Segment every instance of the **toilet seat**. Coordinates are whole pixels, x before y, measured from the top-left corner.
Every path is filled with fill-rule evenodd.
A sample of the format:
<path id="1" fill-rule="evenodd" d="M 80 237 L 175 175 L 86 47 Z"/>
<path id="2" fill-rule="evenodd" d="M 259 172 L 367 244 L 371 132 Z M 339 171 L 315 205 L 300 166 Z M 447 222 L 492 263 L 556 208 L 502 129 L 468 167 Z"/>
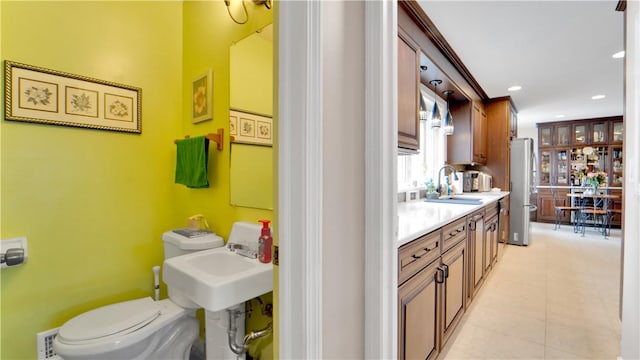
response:
<path id="1" fill-rule="evenodd" d="M 58 336 L 62 342 L 69 344 L 84 344 L 108 338 L 121 336 L 136 331 L 152 322 L 161 315 L 162 307 L 156 302 L 149 297 L 109 305 L 98 308 L 79 315 L 68 321 L 60 328 Z"/>

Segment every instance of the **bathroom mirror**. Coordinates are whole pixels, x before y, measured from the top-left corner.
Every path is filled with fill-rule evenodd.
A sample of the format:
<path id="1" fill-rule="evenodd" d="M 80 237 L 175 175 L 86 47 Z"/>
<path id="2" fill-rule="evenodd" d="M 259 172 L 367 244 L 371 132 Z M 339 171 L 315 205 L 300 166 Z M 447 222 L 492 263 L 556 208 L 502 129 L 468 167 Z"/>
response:
<path id="1" fill-rule="evenodd" d="M 232 112 L 237 111 L 266 118 L 271 118 L 273 111 L 273 25 L 269 25 L 230 46 L 230 107 Z M 230 148 L 230 205 L 238 206 L 273 210 L 273 149 L 268 143 L 255 144 L 237 141 L 232 142 Z M 242 130 L 240 123 L 230 124 L 230 135 L 233 136 L 234 130 L 238 133 Z"/>

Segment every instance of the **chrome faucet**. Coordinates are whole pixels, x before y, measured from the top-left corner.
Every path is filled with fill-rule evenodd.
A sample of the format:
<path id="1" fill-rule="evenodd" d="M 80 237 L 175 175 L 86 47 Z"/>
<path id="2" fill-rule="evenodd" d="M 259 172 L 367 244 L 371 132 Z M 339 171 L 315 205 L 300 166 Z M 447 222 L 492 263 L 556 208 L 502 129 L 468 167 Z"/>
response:
<path id="1" fill-rule="evenodd" d="M 229 243 L 228 242 L 227 247 L 231 252 L 235 252 L 239 255 L 240 255 L 254 259 L 257 258 L 257 250 L 249 245 L 237 243 Z"/>
<path id="2" fill-rule="evenodd" d="M 441 167 L 438 173 L 438 179 L 437 190 L 439 194 L 442 194 L 441 187 L 441 175 L 443 170 L 447 168 L 450 169 L 453 174 L 454 180 L 458 181 L 458 178 L 456 174 L 456 169 L 449 165 L 445 165 Z M 446 176 L 446 171 L 445 174 Z"/>

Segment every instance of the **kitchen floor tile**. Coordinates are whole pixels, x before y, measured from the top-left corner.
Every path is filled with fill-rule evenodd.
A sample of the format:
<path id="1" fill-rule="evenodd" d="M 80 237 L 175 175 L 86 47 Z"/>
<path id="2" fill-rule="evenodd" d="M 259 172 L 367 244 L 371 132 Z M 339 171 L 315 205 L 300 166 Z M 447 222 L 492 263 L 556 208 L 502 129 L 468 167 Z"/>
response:
<path id="1" fill-rule="evenodd" d="M 616 359 L 619 352 L 620 330 L 618 311 L 620 264 L 620 230 L 612 230 L 611 236 L 606 238 L 594 231 L 587 231 L 585 237 L 574 233 L 571 227 L 565 226 L 556 231 L 552 224 L 532 223 L 532 240 L 529 246 L 507 246 L 503 248 L 498 262 L 491 271 L 456 330 L 443 350 L 440 359 Z"/>

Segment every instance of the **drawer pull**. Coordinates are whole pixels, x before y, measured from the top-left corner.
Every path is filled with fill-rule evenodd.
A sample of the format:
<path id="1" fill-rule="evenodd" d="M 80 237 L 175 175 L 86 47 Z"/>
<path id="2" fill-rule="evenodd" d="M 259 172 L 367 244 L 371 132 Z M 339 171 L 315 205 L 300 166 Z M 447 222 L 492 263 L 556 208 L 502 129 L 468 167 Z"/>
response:
<path id="1" fill-rule="evenodd" d="M 436 242 L 434 246 L 434 247 L 431 248 L 427 247 L 423 249 L 427 252 L 429 252 L 438 248 L 438 242 Z"/>
<path id="2" fill-rule="evenodd" d="M 415 254 L 412 254 L 412 258 L 416 259 L 420 259 L 422 257 Z"/>

